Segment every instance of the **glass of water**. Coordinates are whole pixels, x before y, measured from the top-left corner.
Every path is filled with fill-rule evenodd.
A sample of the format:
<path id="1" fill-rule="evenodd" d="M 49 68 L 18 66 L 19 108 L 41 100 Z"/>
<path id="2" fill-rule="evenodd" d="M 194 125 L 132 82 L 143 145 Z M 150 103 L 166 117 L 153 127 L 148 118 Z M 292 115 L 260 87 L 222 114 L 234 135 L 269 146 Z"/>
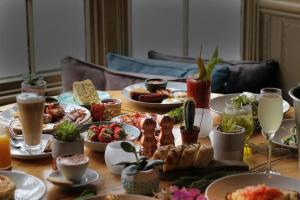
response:
<path id="1" fill-rule="evenodd" d="M 283 112 L 282 93 L 280 89 L 276 88 L 264 88 L 260 90 L 260 95 L 258 109 L 258 119 L 260 124 L 262 128 L 262 133 L 264 137 L 268 140 L 269 147 L 268 160 L 268 169 L 265 173 L 274 173 L 276 172 L 272 172 L 271 164 L 272 150 L 272 145 L 271 141 L 275 134 L 275 133 L 279 128 L 281 124 L 283 116 Z"/>

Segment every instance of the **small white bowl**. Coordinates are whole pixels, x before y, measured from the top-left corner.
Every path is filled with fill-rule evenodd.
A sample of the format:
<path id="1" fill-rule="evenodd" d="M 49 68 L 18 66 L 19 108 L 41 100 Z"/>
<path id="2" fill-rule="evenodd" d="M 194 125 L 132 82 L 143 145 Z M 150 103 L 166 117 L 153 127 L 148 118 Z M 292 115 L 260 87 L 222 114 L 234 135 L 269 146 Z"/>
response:
<path id="1" fill-rule="evenodd" d="M 123 141 L 116 141 L 108 144 L 106 148 L 104 158 L 105 158 L 105 162 L 107 167 L 113 174 L 120 175 L 122 171 L 124 168 L 124 166 L 120 165 L 115 165 L 115 163 L 121 162 L 123 161 L 132 162 L 136 161 L 136 159 L 133 153 L 128 153 L 124 151 L 121 147 L 121 142 Z M 128 142 L 134 145 L 132 142 L 128 141 L 126 142 Z"/>
<path id="2" fill-rule="evenodd" d="M 66 179 L 71 181 L 74 183 L 80 183 L 83 176 L 88 166 L 89 162 L 89 158 L 83 154 L 75 154 L 73 155 L 65 155 L 58 157 L 56 161 L 57 163 L 57 168 Z M 73 162 L 66 159 L 71 159 L 71 157 L 75 157 L 76 156 L 81 156 L 83 157 L 83 161 L 77 162 L 75 161 L 72 163 Z"/>

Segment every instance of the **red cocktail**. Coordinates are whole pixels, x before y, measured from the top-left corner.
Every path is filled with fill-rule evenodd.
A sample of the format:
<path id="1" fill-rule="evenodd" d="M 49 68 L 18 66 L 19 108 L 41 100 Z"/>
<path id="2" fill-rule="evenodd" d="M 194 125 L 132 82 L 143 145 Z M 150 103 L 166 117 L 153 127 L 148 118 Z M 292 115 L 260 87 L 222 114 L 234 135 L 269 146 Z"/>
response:
<path id="1" fill-rule="evenodd" d="M 195 101 L 196 105 L 196 108 L 200 108 L 209 109 L 210 96 L 211 92 L 211 81 L 209 80 L 197 80 L 192 78 L 188 78 L 187 81 L 187 96 Z"/>

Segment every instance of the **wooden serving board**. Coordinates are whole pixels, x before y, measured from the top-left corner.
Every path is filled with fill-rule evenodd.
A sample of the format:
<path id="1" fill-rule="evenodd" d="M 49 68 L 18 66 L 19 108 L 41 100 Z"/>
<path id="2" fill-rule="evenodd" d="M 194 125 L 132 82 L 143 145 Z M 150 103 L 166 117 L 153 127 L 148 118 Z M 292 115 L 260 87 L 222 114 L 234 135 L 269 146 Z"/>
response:
<path id="1" fill-rule="evenodd" d="M 203 168 L 191 168 L 183 170 L 176 170 L 165 173 L 164 174 L 161 170 L 161 179 L 164 180 L 174 180 L 182 176 L 201 176 L 212 172 L 221 171 L 226 171 L 245 172 L 249 171 L 249 166 L 244 163 L 240 161 L 222 160 L 223 161 L 217 160 L 213 160 L 207 167 Z"/>

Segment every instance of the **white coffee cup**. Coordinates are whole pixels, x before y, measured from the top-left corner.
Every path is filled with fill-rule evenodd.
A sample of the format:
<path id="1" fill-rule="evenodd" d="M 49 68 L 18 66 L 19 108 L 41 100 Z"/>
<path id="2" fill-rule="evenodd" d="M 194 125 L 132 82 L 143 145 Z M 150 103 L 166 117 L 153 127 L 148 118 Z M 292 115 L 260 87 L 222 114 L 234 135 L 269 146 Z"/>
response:
<path id="1" fill-rule="evenodd" d="M 57 163 L 57 167 L 61 174 L 68 180 L 72 181 L 73 183 L 77 183 L 81 182 L 83 176 L 86 171 L 87 168 L 89 163 L 89 158 L 83 154 L 76 154 L 72 155 L 65 155 L 58 157 L 56 161 Z"/>

